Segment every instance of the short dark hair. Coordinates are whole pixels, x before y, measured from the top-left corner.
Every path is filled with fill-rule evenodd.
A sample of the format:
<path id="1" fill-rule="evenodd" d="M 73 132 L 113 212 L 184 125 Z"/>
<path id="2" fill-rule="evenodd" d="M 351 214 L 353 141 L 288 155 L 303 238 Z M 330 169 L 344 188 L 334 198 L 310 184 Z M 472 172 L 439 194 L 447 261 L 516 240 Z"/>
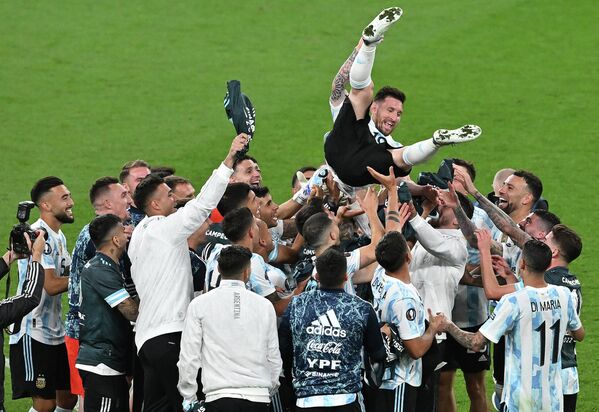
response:
<path id="1" fill-rule="evenodd" d="M 461 193 L 457 192 L 456 191 L 460 205 L 469 219 L 472 219 L 474 211 L 474 206 L 467 196 Z"/>
<path id="2" fill-rule="evenodd" d="M 313 198 L 308 204 L 304 206 L 296 213 L 295 217 L 295 221 L 296 227 L 299 233 L 303 236 L 303 228 L 307 220 L 312 216 L 320 212 L 324 212 L 323 201 L 321 198 Z"/>
<path id="3" fill-rule="evenodd" d="M 322 245 L 323 236 L 330 228 L 333 223 L 329 216 L 324 212 L 319 212 L 308 218 L 303 226 L 303 230 L 302 234 L 306 242 L 309 247 L 316 248 Z"/>
<path id="4" fill-rule="evenodd" d="M 344 254 L 340 251 L 333 247 L 331 247 L 324 251 L 320 256 L 316 258 L 315 265 L 321 287 L 328 288 L 337 287 L 343 283 L 347 270 L 347 260 Z"/>
<path id="5" fill-rule="evenodd" d="M 174 189 L 177 185 L 184 184 L 191 184 L 190 180 L 187 179 L 183 177 L 174 175 L 169 175 L 165 177 L 164 178 L 164 183 L 165 183 L 172 189 Z"/>
<path id="6" fill-rule="evenodd" d="M 376 261 L 388 272 L 395 272 L 404 265 L 407 259 L 409 249 L 405 239 L 401 233 L 396 231 L 390 231 L 378 243 L 375 250 Z"/>
<path id="7" fill-rule="evenodd" d="M 139 159 L 135 160 L 133 160 L 128 162 L 124 164 L 119 175 L 119 179 L 122 184 L 124 181 L 129 175 L 130 170 L 134 168 L 143 167 L 150 169 L 150 166 L 146 161 Z"/>
<path id="8" fill-rule="evenodd" d="M 64 182 L 60 178 L 53 176 L 49 176 L 41 179 L 36 182 L 30 192 L 31 199 L 38 207 L 39 205 L 38 203 L 41 197 L 47 193 L 53 188 L 57 186 L 64 185 Z"/>
<path id="9" fill-rule="evenodd" d="M 301 172 L 302 174 L 308 171 L 313 171 L 314 173 L 317 169 L 315 167 L 311 166 L 304 166 L 299 169 L 293 174 L 291 182 L 291 188 L 293 188 L 298 180 L 297 176 L 297 172 Z"/>
<path id="10" fill-rule="evenodd" d="M 252 252 L 246 248 L 238 245 L 232 245 L 222 249 L 217 259 L 218 265 L 218 270 L 222 278 L 231 278 L 240 275 L 242 271 L 251 265 Z"/>
<path id="11" fill-rule="evenodd" d="M 140 182 L 135 191 L 133 195 L 133 199 L 137 207 L 143 211 L 147 213 L 146 209 L 148 205 L 149 200 L 155 192 L 158 187 L 164 183 L 164 179 L 161 177 L 153 174 L 149 174 Z"/>
<path id="12" fill-rule="evenodd" d="M 543 186 L 541 181 L 539 177 L 528 171 L 524 170 L 518 170 L 514 172 L 513 171 L 513 175 L 523 178 L 529 190 L 533 197 L 533 204 L 538 201 L 542 194 L 543 190 Z"/>
<path id="13" fill-rule="evenodd" d="M 574 230 L 562 224 L 557 224 L 552 229 L 553 237 L 559 249 L 560 253 L 569 264 L 571 262 L 580 256 L 583 247 L 581 238 Z"/>
<path id="14" fill-rule="evenodd" d="M 459 158 L 453 158 L 451 159 L 453 163 L 453 164 L 464 167 L 467 171 L 472 181 L 474 182 L 476 177 L 476 171 L 475 167 L 473 163 Z"/>
<path id="15" fill-rule="evenodd" d="M 390 86 L 384 86 L 378 91 L 374 97 L 373 101 L 378 102 L 383 100 L 387 97 L 391 97 L 396 99 L 405 104 L 406 98 L 405 93 L 398 89 Z"/>
<path id="16" fill-rule="evenodd" d="M 235 170 L 239 163 L 246 160 L 250 160 L 257 164 L 258 164 L 258 161 L 253 157 L 246 154 L 245 155 L 239 156 L 235 158 L 233 166 L 233 170 Z"/>
<path id="17" fill-rule="evenodd" d="M 251 187 L 247 183 L 240 182 L 236 183 L 232 183 L 228 184 L 226 189 L 222 197 L 217 206 L 219 213 L 223 216 L 232 211 L 239 208 L 244 206 L 247 202 L 248 193 L 251 191 Z"/>
<path id="18" fill-rule="evenodd" d="M 547 233 L 556 225 L 560 224 L 561 222 L 560 218 L 556 215 L 548 210 L 542 209 L 538 209 L 533 212 L 541 221 L 542 229 Z"/>
<path id="19" fill-rule="evenodd" d="M 524 244 L 522 251 L 522 258 L 529 269 L 536 273 L 544 273 L 551 263 L 552 255 L 550 248 L 544 243 L 535 239 L 531 239 Z"/>
<path id="20" fill-rule="evenodd" d="M 118 184 L 119 182 L 117 178 L 108 176 L 106 176 L 97 179 L 92 185 L 89 191 L 89 198 L 92 206 L 100 196 L 105 194 L 109 190 L 109 186 L 113 184 Z"/>
<path id="21" fill-rule="evenodd" d="M 222 227 L 224 235 L 232 242 L 237 242 L 243 239 L 254 222 L 254 217 L 251 212 L 246 206 L 242 208 L 236 209 L 226 214 L 222 222 Z"/>
<path id="22" fill-rule="evenodd" d="M 269 188 L 265 186 L 251 186 L 251 189 L 255 194 L 257 198 L 263 198 L 269 194 L 270 192 Z"/>
<path id="23" fill-rule="evenodd" d="M 107 237 L 110 232 L 117 226 L 122 224 L 121 219 L 117 216 L 113 214 L 107 214 L 96 217 L 88 226 L 90 238 L 97 250 L 107 241 L 108 241 Z"/>
<path id="24" fill-rule="evenodd" d="M 171 176 L 175 174 L 176 170 L 174 167 L 168 166 L 156 166 L 150 168 L 152 174 L 153 173 L 158 175 L 161 177 L 165 178 L 169 176 Z"/>

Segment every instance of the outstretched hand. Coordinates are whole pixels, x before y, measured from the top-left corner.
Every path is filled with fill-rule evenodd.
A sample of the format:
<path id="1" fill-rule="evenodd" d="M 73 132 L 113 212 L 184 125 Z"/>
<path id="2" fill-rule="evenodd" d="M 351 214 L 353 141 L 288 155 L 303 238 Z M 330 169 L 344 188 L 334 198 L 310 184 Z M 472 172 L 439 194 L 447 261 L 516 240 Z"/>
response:
<path id="1" fill-rule="evenodd" d="M 246 133 L 241 133 L 236 136 L 233 140 L 228 153 L 223 163 L 228 167 L 232 169 L 234 164 L 235 156 L 238 152 L 242 150 L 249 141 L 249 137 Z"/>
<path id="2" fill-rule="evenodd" d="M 447 191 L 440 191 L 442 190 L 437 191 L 438 195 L 439 204 L 443 206 L 448 207 L 453 209 L 457 207 L 459 203 L 459 200 L 457 194 L 453 185 L 451 182 L 448 182 L 448 186 L 449 190 Z"/>
<path id="3" fill-rule="evenodd" d="M 514 283 L 515 276 L 506 260 L 502 256 L 492 255 L 492 264 L 493 270 L 497 276 L 504 278 L 508 283 Z"/>
<path id="4" fill-rule="evenodd" d="M 491 235 L 488 229 L 476 229 L 475 234 L 477 239 L 477 243 L 479 251 L 483 252 L 487 252 L 490 253 L 491 241 Z"/>
<path id="5" fill-rule="evenodd" d="M 377 214 L 378 208 L 378 197 L 373 187 L 369 187 L 366 192 L 365 196 L 361 199 L 357 196 L 357 201 L 362 209 L 366 214 L 371 213 Z"/>
<path id="6" fill-rule="evenodd" d="M 396 177 L 395 176 L 393 166 L 389 167 L 389 175 L 384 175 L 378 172 L 369 166 L 367 166 L 367 170 L 371 175 L 375 179 L 389 191 L 394 190 L 397 185 Z"/>
<path id="7" fill-rule="evenodd" d="M 464 188 L 468 193 L 472 195 L 476 194 L 477 190 L 469 174 L 464 172 L 458 168 L 454 164 L 454 180 L 460 182 Z"/>

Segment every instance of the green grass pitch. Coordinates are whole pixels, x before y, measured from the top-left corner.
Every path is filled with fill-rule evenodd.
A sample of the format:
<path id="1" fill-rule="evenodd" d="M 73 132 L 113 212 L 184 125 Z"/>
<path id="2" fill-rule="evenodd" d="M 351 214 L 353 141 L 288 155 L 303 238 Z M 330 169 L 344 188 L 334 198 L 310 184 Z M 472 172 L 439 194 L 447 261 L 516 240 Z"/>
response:
<path id="1" fill-rule="evenodd" d="M 599 13 L 594 0 L 473 1 L 407 0 L 403 3 L 328 1 L 266 1 L 94 2 L 65 0 L 61 2 L 1 2 L 0 7 L 0 158 L 3 174 L 0 193 L 0 231 L 7 239 L 19 201 L 28 199 L 30 187 L 40 177 L 53 174 L 62 177 L 74 195 L 76 223 L 63 227 L 71 249 L 79 229 L 93 217 L 86 193 L 95 177 L 117 174 L 123 162 L 140 157 L 154 164 L 176 166 L 177 173 L 192 179 L 197 189 L 223 157 L 233 135 L 233 128 L 225 119 L 222 103 L 226 80 L 237 78 L 257 109 L 257 134 L 250 153 L 259 159 L 265 181 L 280 202 L 288 199 L 291 174 L 297 167 L 322 161 L 322 135 L 331 125 L 327 99 L 332 77 L 358 40 L 360 31 L 381 8 L 398 4 L 405 14 L 378 49 L 373 76 L 376 85 L 393 84 L 408 93 L 405 115 L 395 137 L 406 144 L 428 136 L 437 128 L 452 128 L 468 123 L 479 123 L 485 133 L 477 142 L 444 150 L 444 156 L 458 156 L 475 161 L 479 171 L 478 186 L 488 191 L 494 171 L 502 167 L 527 168 L 542 177 L 551 209 L 583 236 L 584 252 L 572 267 L 583 283 L 583 320 L 588 331 L 587 340 L 578 346 L 581 381 L 579 411 L 599 410 L 596 392 L 599 342 L 595 334 L 598 291 L 593 283 L 597 265 L 597 182 L 599 171 L 596 153 L 599 83 L 596 23 Z M 11 411 L 27 411 L 29 402 L 11 402 L 8 378 L 6 407 Z M 463 383 L 456 388 L 460 412 L 468 409 Z M 437 169 L 441 155 L 417 171 Z"/>

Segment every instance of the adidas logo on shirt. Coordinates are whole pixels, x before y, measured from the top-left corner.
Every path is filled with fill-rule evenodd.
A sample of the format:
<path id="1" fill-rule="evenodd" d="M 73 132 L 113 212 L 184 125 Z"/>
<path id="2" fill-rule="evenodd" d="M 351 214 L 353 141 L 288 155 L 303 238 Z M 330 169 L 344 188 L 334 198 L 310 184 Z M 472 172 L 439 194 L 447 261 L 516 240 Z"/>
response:
<path id="1" fill-rule="evenodd" d="M 324 314 L 318 317 L 318 319 L 313 321 L 310 326 L 305 329 L 308 334 L 315 335 L 337 337 L 346 337 L 347 334 L 345 330 L 341 328 L 339 322 L 333 309 L 331 309 Z"/>

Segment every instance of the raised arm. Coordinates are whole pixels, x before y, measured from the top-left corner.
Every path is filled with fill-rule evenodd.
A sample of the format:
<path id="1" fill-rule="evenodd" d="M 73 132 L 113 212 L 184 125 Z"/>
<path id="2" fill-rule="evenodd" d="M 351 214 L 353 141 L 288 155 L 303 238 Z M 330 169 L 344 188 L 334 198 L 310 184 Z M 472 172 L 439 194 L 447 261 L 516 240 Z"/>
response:
<path id="1" fill-rule="evenodd" d="M 213 172 L 211 176 L 206 182 L 195 199 L 190 200 L 187 204 L 176 212 L 166 217 L 161 227 L 161 231 L 163 238 L 182 241 L 186 241 L 207 219 L 222 197 L 228 184 L 230 176 L 233 172 L 233 164 L 236 153 L 243 149 L 249 138 L 245 133 L 241 133 L 233 139 L 231 146 L 227 155 L 220 166 Z"/>
<path id="2" fill-rule="evenodd" d="M 453 208 L 460 230 L 472 248 L 477 248 L 477 239 L 475 233 L 477 229 L 476 225 L 470 220 L 461 206 L 453 184 L 450 181 L 448 184 L 449 188 L 449 192 L 441 192 L 439 198 L 440 203 Z M 503 247 L 499 242 L 493 241 L 491 243 L 491 253 L 499 255 L 503 254 Z"/>
<path id="3" fill-rule="evenodd" d="M 367 167 L 368 172 L 380 183 L 384 186 L 385 191 L 387 194 L 387 210 L 385 226 L 385 231 L 396 231 L 401 232 L 409 216 L 410 210 L 408 204 L 402 204 L 402 207 L 398 210 L 398 204 L 397 181 L 392 167 L 389 168 L 389 175 L 385 176 L 377 172 L 370 167 Z"/>
<path id="4" fill-rule="evenodd" d="M 514 284 L 499 285 L 499 284 L 493 270 L 491 254 L 490 252 L 491 242 L 490 232 L 485 229 L 480 229 L 475 232 L 480 253 L 480 266 L 483 286 L 487 299 L 499 300 L 503 296 L 509 293 L 515 292 L 516 288 Z"/>
<path id="5" fill-rule="evenodd" d="M 522 230 L 513 219 L 497 206 L 490 201 L 487 197 L 480 193 L 473 183 L 470 177 L 467 173 L 463 173 L 459 170 L 454 170 L 455 178 L 461 181 L 464 187 L 478 202 L 480 207 L 485 211 L 498 229 L 511 238 L 518 247 L 522 248 L 527 241 L 532 239 L 532 237 Z"/>
<path id="6" fill-rule="evenodd" d="M 376 258 L 375 253 L 376 246 L 385 233 L 385 230 L 381 223 L 377 213 L 378 207 L 378 198 L 372 187 L 367 190 L 365 197 L 359 202 L 361 207 L 367 216 L 371 230 L 371 241 L 369 245 L 360 248 L 360 269 L 374 262 Z"/>

